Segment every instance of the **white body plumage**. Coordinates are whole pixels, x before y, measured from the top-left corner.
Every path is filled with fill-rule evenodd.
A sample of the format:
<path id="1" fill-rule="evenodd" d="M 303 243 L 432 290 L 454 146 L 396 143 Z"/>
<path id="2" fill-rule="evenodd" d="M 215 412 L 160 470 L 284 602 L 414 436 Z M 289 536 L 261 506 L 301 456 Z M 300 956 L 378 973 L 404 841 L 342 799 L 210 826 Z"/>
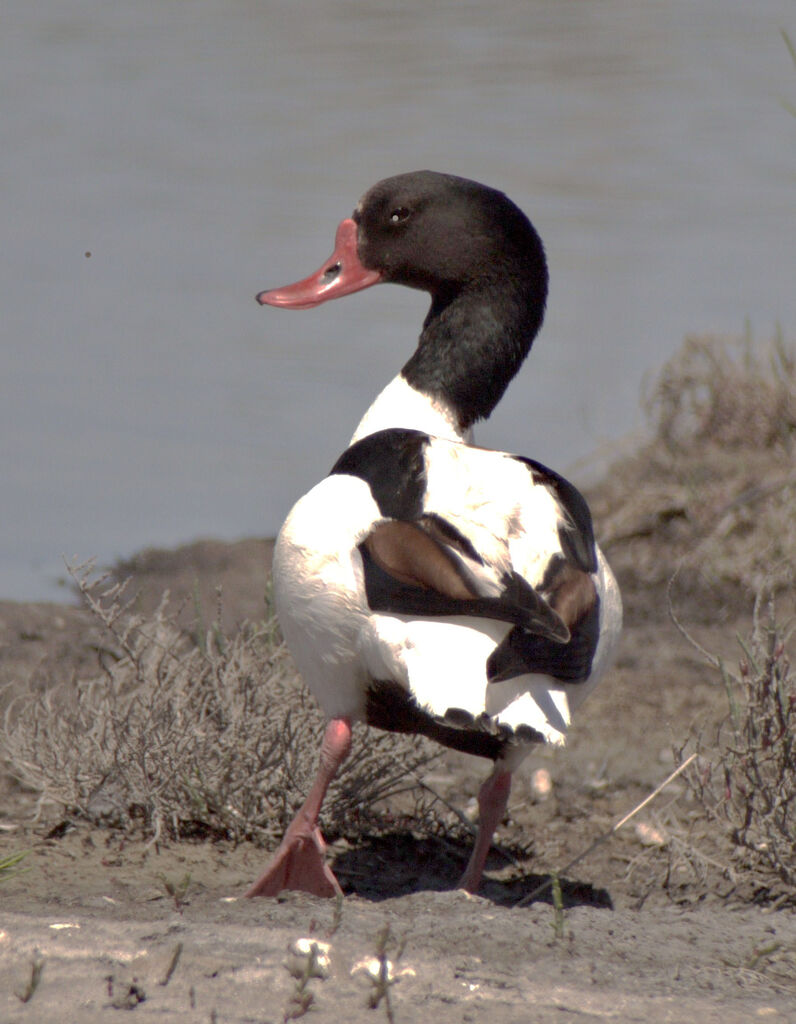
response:
<path id="1" fill-rule="evenodd" d="M 413 695 L 420 707 L 441 718 L 449 708 L 463 709 L 476 717 L 484 713 L 514 730 L 526 724 L 553 744 L 563 743 L 573 710 L 595 686 L 609 662 L 621 624 L 621 602 L 615 581 L 601 553 L 592 577 L 600 603 L 599 640 L 588 679 L 568 684 L 545 674 L 525 674 L 503 681 L 487 681 L 486 661 L 512 628 L 511 623 L 462 615 L 422 617 L 371 611 L 366 594 L 360 543 L 384 518 L 366 481 L 342 473 L 325 478 L 293 507 L 279 535 L 274 556 L 275 598 L 285 638 L 306 683 L 329 717 L 364 718 L 369 681 L 391 679 Z M 482 561 L 463 558 L 484 593 L 499 592 L 501 575 L 516 571 L 534 588 L 540 584 L 551 559 L 561 554 L 559 527 L 565 513 L 548 488 L 535 483 L 526 466 L 511 456 L 462 444 L 458 439 L 432 438 L 426 451 L 423 511 L 444 519 L 473 546 Z M 433 413 L 423 418 L 424 425 L 434 423 Z"/>

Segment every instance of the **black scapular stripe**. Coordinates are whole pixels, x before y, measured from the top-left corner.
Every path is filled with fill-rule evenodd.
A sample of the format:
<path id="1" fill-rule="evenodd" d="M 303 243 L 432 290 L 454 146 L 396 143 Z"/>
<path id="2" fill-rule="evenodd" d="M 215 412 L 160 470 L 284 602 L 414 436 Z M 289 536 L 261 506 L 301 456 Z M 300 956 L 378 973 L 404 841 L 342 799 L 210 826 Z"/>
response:
<path id="1" fill-rule="evenodd" d="M 400 520 L 418 520 L 422 514 L 426 484 L 425 449 L 429 442 L 429 436 L 421 431 L 406 429 L 390 428 L 364 437 L 351 446 L 338 458 L 329 475 L 342 474 L 358 477 L 366 482 L 383 516 Z"/>

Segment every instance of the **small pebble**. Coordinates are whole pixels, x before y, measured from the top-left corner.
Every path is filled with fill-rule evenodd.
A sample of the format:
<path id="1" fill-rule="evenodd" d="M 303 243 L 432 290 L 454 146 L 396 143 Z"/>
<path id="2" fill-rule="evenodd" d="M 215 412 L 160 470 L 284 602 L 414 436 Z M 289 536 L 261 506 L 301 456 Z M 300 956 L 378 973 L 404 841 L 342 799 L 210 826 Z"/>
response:
<path id="1" fill-rule="evenodd" d="M 311 938 L 299 938 L 289 945 L 289 957 L 284 966 L 293 977 L 299 978 L 303 977 L 309 965 L 309 977 L 324 979 L 328 977 L 331 964 L 330 954 L 331 944 Z"/>
<path id="2" fill-rule="evenodd" d="M 377 982 L 381 979 L 382 961 L 377 957 L 370 957 L 357 962 L 351 969 L 351 975 L 364 973 L 370 981 Z M 396 981 L 403 977 L 416 977 L 416 971 L 410 967 L 405 967 L 395 972 L 393 961 L 385 960 L 387 983 Z"/>
<path id="3" fill-rule="evenodd" d="M 552 779 L 549 771 L 540 767 L 532 773 L 530 783 L 532 792 L 536 799 L 541 801 L 549 798 L 552 793 Z"/>
<path id="4" fill-rule="evenodd" d="M 636 837 L 642 845 L 649 846 L 665 846 L 668 841 L 668 837 L 664 830 L 646 822 L 640 822 L 635 825 L 635 831 Z"/>

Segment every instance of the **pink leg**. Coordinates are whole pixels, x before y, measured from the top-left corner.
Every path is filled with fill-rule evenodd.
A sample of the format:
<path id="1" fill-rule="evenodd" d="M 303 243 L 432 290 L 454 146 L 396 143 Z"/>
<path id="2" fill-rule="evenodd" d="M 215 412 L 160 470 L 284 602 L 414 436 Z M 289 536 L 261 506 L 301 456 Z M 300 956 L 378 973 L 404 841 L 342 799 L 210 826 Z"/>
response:
<path id="1" fill-rule="evenodd" d="M 350 751 L 352 730 L 350 720 L 341 718 L 330 721 L 323 739 L 318 770 L 310 793 L 287 830 L 283 839 L 264 872 L 247 892 L 246 896 L 275 896 L 284 889 L 302 890 L 318 896 L 329 897 L 342 893 L 339 883 L 325 861 L 326 846 L 317 822 L 321 806 L 328 787 L 339 767 Z"/>
<path id="2" fill-rule="evenodd" d="M 478 800 L 479 808 L 479 826 L 474 848 L 465 871 L 457 886 L 472 894 L 476 893 L 480 885 L 485 862 L 491 846 L 494 833 L 504 815 L 508 801 L 512 778 L 510 772 L 496 768 L 483 784 L 479 792 Z"/>

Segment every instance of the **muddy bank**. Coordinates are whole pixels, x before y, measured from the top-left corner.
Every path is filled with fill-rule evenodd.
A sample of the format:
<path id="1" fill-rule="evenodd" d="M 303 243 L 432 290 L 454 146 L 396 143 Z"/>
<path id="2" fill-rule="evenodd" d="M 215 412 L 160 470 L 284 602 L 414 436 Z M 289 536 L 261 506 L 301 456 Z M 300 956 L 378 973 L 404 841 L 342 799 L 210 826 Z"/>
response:
<path id="1" fill-rule="evenodd" d="M 334 904 L 294 893 L 276 901 L 245 901 L 240 895 L 259 871 L 267 854 L 248 843 L 200 842 L 153 846 L 141 838 L 85 825 L 50 830 L 62 820 L 56 807 L 45 807 L 39 824 L 28 824 L 36 797 L 4 778 L 0 856 L 27 851 L 21 870 L 0 882 L 0 1003 L 3 1021 L 106 1020 L 114 1007 L 165 1020 L 281 1022 L 312 996 L 312 1020 L 388 1020 L 385 1000 L 369 1009 L 377 984 L 366 968 L 384 942 L 401 980 L 389 989 L 394 1020 L 521 1022 L 583 1019 L 730 1022 L 791 1019 L 796 992 L 796 919 L 791 911 L 752 906 L 730 880 L 707 889 L 692 859 L 667 853 L 629 826 L 562 878 L 564 914 L 556 915 L 548 892 L 526 908 L 516 904 L 554 869 L 564 866 L 665 777 L 672 765 L 672 744 L 683 741 L 695 724 L 720 717 L 726 697 L 704 662 L 674 628 L 662 603 L 647 596 L 630 613 L 617 667 L 581 712 L 568 749 L 532 757 L 519 778 L 478 899 L 450 890 L 468 856 L 467 842 L 413 834 L 406 826 L 372 840 L 334 843 L 329 852 L 347 896 L 337 917 Z M 238 544 L 199 543 L 171 552 L 146 552 L 123 568 L 133 573 L 141 607 L 153 608 L 166 585 L 188 620 L 217 606 L 216 589 L 221 576 L 227 628 L 262 615 L 269 544 L 252 540 Z M 0 671 L 4 682 L 44 687 L 73 676 L 97 657 L 97 627 L 85 610 L 68 605 L 23 605 L 0 603 Z M 484 762 L 450 753 L 429 781 L 446 800 L 466 811 L 486 771 Z M 329 974 L 301 985 L 284 965 L 289 945 L 304 936 L 331 943 Z M 639 820 L 650 828 L 668 827 L 689 815 L 682 786 L 676 784 Z M 704 646 L 734 658 L 735 634 L 749 625 L 744 617 L 720 626 L 688 621 Z M 552 774 L 553 795 L 541 801 L 532 788 L 532 772 L 542 765 Z M 21 1002 L 35 962 L 45 965 L 29 1002 Z"/>

